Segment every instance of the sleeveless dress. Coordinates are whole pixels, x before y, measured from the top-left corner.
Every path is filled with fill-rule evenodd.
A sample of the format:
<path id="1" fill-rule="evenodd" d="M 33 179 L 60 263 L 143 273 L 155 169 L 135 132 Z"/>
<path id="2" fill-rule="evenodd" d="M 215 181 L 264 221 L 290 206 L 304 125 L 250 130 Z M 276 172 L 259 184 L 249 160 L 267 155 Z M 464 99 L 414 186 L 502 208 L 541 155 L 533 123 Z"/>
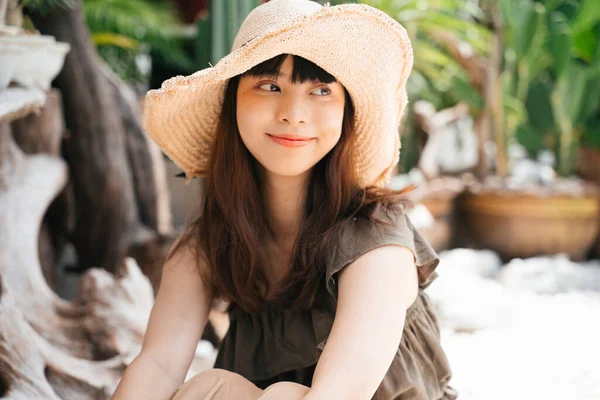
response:
<path id="1" fill-rule="evenodd" d="M 407 247 L 414 253 L 418 269 L 419 293 L 415 302 L 407 311 L 401 342 L 391 365 L 372 400 L 452 400 L 457 398 L 457 392 L 447 384 L 452 376 L 448 360 L 441 346 L 439 326 L 430 300 L 423 291 L 437 276 L 435 269 L 439 262 L 438 256 L 429 244 L 412 225 L 403 208 L 397 216 L 395 228 L 390 232 L 377 228 L 366 219 L 359 218 L 354 220 L 349 228 L 342 231 L 339 247 L 333 249 L 326 270 L 323 290 L 328 291 L 327 301 L 309 310 L 296 310 L 275 308 L 267 304 L 255 315 L 248 314 L 235 307 L 230 310 L 230 327 L 220 346 L 214 367 L 238 373 L 262 389 L 280 381 L 291 381 L 310 387 L 315 368 L 332 327 L 337 299 L 337 274 L 346 266 L 370 250 L 388 244 L 397 244 Z"/>

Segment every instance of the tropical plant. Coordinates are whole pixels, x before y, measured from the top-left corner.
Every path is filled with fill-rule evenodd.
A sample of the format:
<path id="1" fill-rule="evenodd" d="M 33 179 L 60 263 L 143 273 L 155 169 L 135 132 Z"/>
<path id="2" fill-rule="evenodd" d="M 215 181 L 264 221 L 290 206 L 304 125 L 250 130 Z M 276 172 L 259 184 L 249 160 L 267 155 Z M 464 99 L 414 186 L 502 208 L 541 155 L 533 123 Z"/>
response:
<path id="1" fill-rule="evenodd" d="M 192 63 L 183 46 L 183 38 L 195 34 L 182 25 L 171 2 L 163 0 L 85 0 L 83 4 L 83 13 L 94 43 L 99 53 L 109 66 L 124 80 L 131 83 L 146 83 L 148 78 L 148 57 L 151 50 L 174 65 L 190 69 Z M 77 4 L 77 0 L 22 0 L 21 5 L 42 14 L 49 12 L 53 7 L 72 8 Z"/>
<path id="2" fill-rule="evenodd" d="M 108 65 L 125 80 L 131 83 L 148 81 L 149 57 L 150 50 L 173 64 L 187 68 L 191 68 L 191 60 L 184 48 L 183 39 L 191 33 L 182 26 L 172 2 L 162 1 L 138 0 L 85 0 L 84 5 L 84 15 L 92 36 L 93 41 L 102 57 L 107 61 Z"/>
<path id="3" fill-rule="evenodd" d="M 534 154 L 545 147 L 555 151 L 558 159 L 558 170 L 561 175 L 569 175 L 574 172 L 576 151 L 582 141 L 593 143 L 593 139 L 600 136 L 600 40 L 600 4 L 595 0 L 584 0 L 580 2 L 559 0 L 499 0 L 505 28 L 504 70 L 502 74 L 505 105 L 509 99 L 517 112 L 507 113 L 505 128 L 509 140 L 513 134 Z"/>
<path id="4" fill-rule="evenodd" d="M 408 82 L 408 89 L 411 100 L 402 137 L 403 155 L 400 162 L 402 170 L 408 170 L 418 162 L 418 150 L 417 141 L 410 122 L 412 110 L 410 105 L 419 99 L 430 101 L 437 109 L 449 108 L 460 102 L 468 104 L 474 117 L 482 112 L 484 106 L 481 76 L 477 76 L 484 68 L 476 64 L 485 60 L 490 53 L 491 31 L 481 22 L 485 15 L 476 3 L 459 0 L 362 0 L 355 1 L 375 7 L 385 12 L 404 26 L 410 35 L 414 53 L 414 67 Z"/>
<path id="5" fill-rule="evenodd" d="M 483 106 L 481 95 L 473 84 L 471 76 L 458 61 L 449 47 L 449 43 L 459 43 L 461 51 L 474 53 L 484 58 L 489 55 L 491 32 L 479 22 L 484 16 L 483 12 L 475 3 L 458 0 L 362 0 L 360 2 L 380 9 L 401 23 L 407 30 L 412 40 L 415 62 L 408 89 L 417 97 L 425 99 L 433 103 L 438 109 L 452 106 L 461 101 L 468 104 L 476 115 Z"/>

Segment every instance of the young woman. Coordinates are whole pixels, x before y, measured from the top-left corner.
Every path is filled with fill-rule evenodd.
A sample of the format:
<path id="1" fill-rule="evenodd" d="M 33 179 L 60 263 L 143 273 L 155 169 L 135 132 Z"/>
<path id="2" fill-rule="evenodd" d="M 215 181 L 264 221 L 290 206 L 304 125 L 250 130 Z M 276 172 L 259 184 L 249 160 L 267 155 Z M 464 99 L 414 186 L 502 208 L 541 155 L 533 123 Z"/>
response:
<path id="1" fill-rule="evenodd" d="M 447 385 L 452 373 L 440 344 L 439 327 L 424 289 L 436 276 L 437 255 L 410 222 L 403 207 L 404 194 L 384 188 L 399 157 L 398 125 L 406 104 L 406 83 L 413 61 L 409 38 L 401 26 L 381 11 L 364 5 L 323 6 L 309 0 L 273 0 L 256 8 L 245 20 L 235 40 L 232 52 L 216 65 L 186 77 L 174 77 L 146 96 L 145 130 L 188 176 L 205 176 L 201 212 L 174 245 L 164 266 L 160 288 L 140 353 L 126 371 L 113 399 L 234 399 L 419 400 L 456 399 L 456 393 Z M 220 347 L 215 367 L 183 383 L 214 299 L 229 303 L 230 328 Z"/>

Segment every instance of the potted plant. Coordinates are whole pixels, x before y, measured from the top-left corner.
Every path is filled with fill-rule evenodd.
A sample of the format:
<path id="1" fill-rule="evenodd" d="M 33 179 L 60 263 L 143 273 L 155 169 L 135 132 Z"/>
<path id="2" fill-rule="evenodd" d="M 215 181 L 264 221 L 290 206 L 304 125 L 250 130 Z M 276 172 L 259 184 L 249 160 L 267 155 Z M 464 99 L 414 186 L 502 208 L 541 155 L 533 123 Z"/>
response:
<path id="1" fill-rule="evenodd" d="M 563 2 L 537 2 L 525 0 L 501 0 L 500 11 L 492 10 L 495 31 L 499 38 L 497 45 L 503 43 L 503 50 L 495 66 L 500 71 L 498 78 L 487 83 L 491 87 L 497 85 L 490 100 L 493 132 L 499 156 L 496 161 L 497 176 L 489 178 L 481 184 L 473 186 L 461 199 L 461 210 L 473 246 L 493 249 L 506 259 L 564 252 L 574 259 L 582 259 L 586 257 L 599 231 L 600 209 L 598 190 L 591 185 L 573 176 L 576 164 L 575 155 L 583 132 L 591 128 L 591 121 L 598 110 L 597 87 L 600 76 L 600 58 L 598 54 L 582 53 L 580 35 L 589 35 L 589 18 L 583 18 L 595 4 L 589 0 L 578 4 Z M 517 158 L 510 159 L 506 154 L 507 145 L 518 140 L 534 155 L 544 148 L 552 149 L 558 160 L 556 171 L 560 177 L 555 178 L 549 166 Z M 527 162 L 533 179 L 526 179 L 517 174 Z"/>
<path id="2" fill-rule="evenodd" d="M 415 64 L 408 82 L 409 103 L 404 121 L 401 127 L 402 147 L 399 170 L 406 172 L 393 178 L 391 187 L 399 188 L 408 183 L 417 183 L 418 188 L 409 195 L 412 201 L 425 207 L 429 214 L 430 223 L 418 228 L 437 251 L 449 248 L 452 242 L 455 200 L 464 187 L 455 164 L 450 172 L 440 156 L 440 144 L 455 136 L 454 131 L 464 131 L 465 127 L 458 122 L 463 119 L 476 122 L 480 117 L 483 103 L 482 79 L 485 69 L 484 59 L 489 55 L 491 31 L 479 21 L 484 13 L 478 6 L 459 0 L 439 0 L 394 2 L 378 0 L 362 0 L 358 2 L 377 7 L 401 23 L 409 33 L 415 54 Z M 420 99 L 429 104 L 432 112 L 426 117 L 422 111 L 416 109 Z"/>

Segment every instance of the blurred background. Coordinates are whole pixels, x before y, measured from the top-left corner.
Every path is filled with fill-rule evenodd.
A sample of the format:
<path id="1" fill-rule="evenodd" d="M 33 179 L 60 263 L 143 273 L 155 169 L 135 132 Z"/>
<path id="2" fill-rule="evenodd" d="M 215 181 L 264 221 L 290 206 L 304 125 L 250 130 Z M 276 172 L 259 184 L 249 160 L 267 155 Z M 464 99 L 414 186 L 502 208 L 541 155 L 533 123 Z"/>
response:
<path id="1" fill-rule="evenodd" d="M 455 373 L 451 382 L 463 399 L 600 399 L 600 54 L 600 0 L 367 0 L 355 2 L 377 7 L 401 23 L 411 36 L 416 61 L 409 82 L 409 106 L 398 132 L 402 142 L 400 162 L 390 185 L 398 189 L 413 184 L 411 219 L 441 255 L 440 276 L 426 291 L 437 306 L 443 341 Z M 240 24 L 261 0 L 0 0 L 0 398 L 109 399 L 126 365 L 138 354 L 167 250 L 197 208 L 203 180 L 184 183 L 179 170 L 146 136 L 141 125 L 144 95 L 170 77 L 189 74 L 215 64 L 229 52 Z M 211 366 L 220 340 L 228 328 L 227 316 L 215 307 L 188 376 Z M 330 1 L 331 6 L 350 1 Z"/>

